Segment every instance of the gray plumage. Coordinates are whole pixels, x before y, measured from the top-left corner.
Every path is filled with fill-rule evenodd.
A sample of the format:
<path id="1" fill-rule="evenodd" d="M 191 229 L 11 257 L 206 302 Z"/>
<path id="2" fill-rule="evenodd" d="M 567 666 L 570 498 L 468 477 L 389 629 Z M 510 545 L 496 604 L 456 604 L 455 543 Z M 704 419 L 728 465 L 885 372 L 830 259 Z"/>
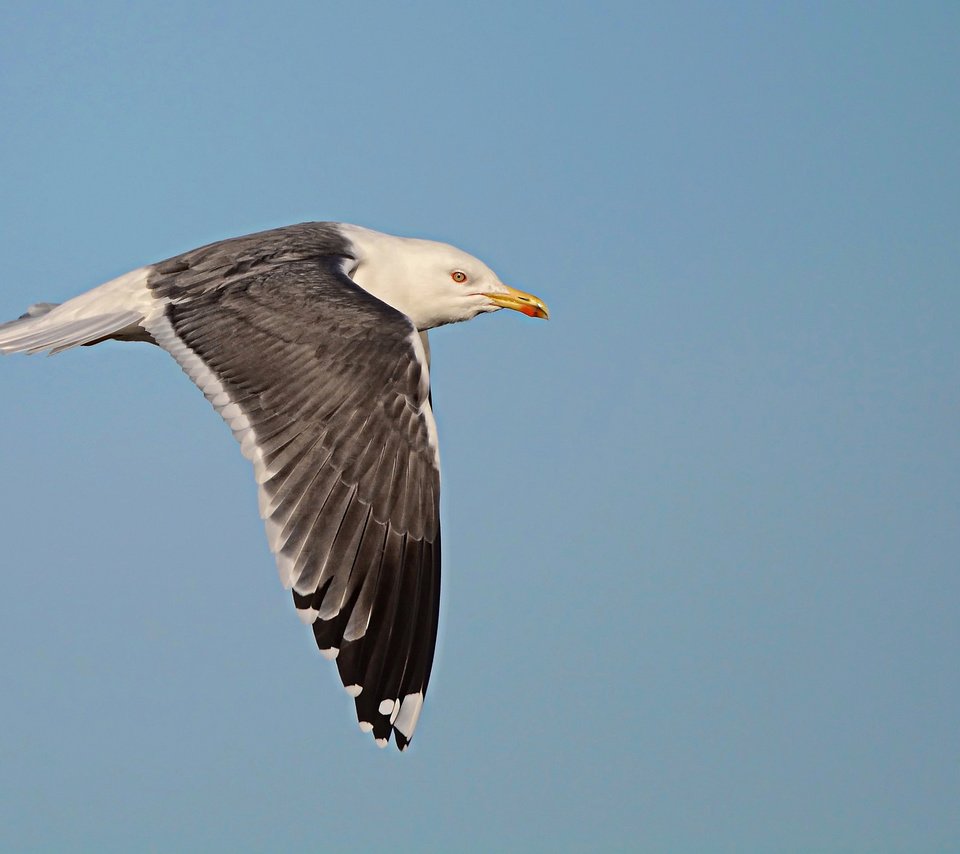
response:
<path id="1" fill-rule="evenodd" d="M 427 401 L 421 366 L 410 344 L 416 331 L 408 319 L 353 284 L 342 271 L 342 256 L 324 256 L 278 263 L 262 255 L 230 256 L 219 247 L 215 254 L 192 254 L 201 263 L 180 268 L 184 258 L 161 265 L 156 286 L 173 298 L 165 316 L 177 337 L 210 369 L 251 426 L 265 467 L 262 508 L 277 561 L 287 565 L 296 607 L 318 612 L 313 627 L 319 648 L 335 651 L 343 685 L 363 687 L 356 701 L 358 720 L 372 724 L 375 738 L 390 737 L 390 716 L 379 713 L 380 702 L 426 692 L 437 631 L 440 579 L 439 522 L 439 473 L 422 411 Z M 215 262 L 224 275 L 205 273 Z M 403 748 L 407 736 L 397 731 L 396 742 Z M 256 272 L 235 273 L 238 267 Z"/>

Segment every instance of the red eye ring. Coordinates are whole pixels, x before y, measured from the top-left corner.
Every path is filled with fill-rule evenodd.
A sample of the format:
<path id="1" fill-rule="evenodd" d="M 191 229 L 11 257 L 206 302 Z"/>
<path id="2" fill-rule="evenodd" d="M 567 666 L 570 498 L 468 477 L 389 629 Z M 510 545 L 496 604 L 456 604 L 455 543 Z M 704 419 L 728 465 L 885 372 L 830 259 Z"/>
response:
<path id="1" fill-rule="evenodd" d="M 467 281 L 467 276 L 464 272 L 459 270 L 456 270 L 451 273 L 451 278 L 456 282 L 461 284 Z"/>

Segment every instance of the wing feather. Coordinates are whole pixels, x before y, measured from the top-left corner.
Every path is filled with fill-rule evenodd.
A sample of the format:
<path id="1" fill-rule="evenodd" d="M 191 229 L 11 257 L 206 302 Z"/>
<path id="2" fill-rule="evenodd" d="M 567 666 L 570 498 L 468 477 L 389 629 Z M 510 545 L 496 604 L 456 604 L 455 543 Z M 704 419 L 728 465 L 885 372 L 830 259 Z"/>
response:
<path id="1" fill-rule="evenodd" d="M 306 260 L 277 253 L 283 263 L 263 263 L 245 243 L 244 256 L 232 261 L 216 245 L 159 265 L 158 292 L 170 299 L 165 316 L 152 322 L 150 334 L 173 354 L 229 424 L 254 465 L 268 538 L 284 583 L 291 587 L 297 612 L 312 625 L 318 647 L 328 657 L 335 657 L 342 682 L 355 697 L 358 720 L 383 745 L 393 732 L 399 747 L 406 747 L 416 723 L 431 668 L 439 613 L 439 475 L 432 438 L 435 430 L 430 406 L 428 372 L 418 334 L 408 319 L 360 289 L 342 274 L 342 259 L 331 255 Z"/>

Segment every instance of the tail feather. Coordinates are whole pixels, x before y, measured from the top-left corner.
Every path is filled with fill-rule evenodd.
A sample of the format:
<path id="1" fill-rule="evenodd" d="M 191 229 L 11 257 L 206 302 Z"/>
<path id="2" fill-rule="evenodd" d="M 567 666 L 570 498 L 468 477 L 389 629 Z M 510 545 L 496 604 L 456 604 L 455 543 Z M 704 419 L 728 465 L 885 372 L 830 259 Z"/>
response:
<path id="1" fill-rule="evenodd" d="M 32 306 L 20 318 L 0 325 L 0 353 L 35 353 L 47 350 L 52 354 L 77 346 L 93 344 L 110 338 L 151 341 L 151 337 L 140 325 L 150 311 L 157 307 L 146 285 L 149 269 L 142 267 L 61 304 L 39 303 Z"/>
<path id="2" fill-rule="evenodd" d="M 95 316 L 90 318 L 68 320 L 57 323 L 48 322 L 49 314 L 17 320 L 0 327 L 0 353 L 34 353 L 49 350 L 51 355 L 70 348 L 103 340 L 140 321 L 142 317 L 139 313 L 128 311 Z"/>

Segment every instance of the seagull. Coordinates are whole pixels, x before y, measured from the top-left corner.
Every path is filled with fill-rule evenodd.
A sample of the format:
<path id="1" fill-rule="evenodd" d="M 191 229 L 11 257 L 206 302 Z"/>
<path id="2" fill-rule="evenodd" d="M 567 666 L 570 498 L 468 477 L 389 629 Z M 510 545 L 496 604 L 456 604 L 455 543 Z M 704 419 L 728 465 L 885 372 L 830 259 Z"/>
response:
<path id="1" fill-rule="evenodd" d="M 428 329 L 506 308 L 540 319 L 550 316 L 542 299 L 505 285 L 486 264 L 449 244 L 395 236 L 342 222 L 309 222 L 220 241 L 132 271 L 61 304 L 36 303 L 19 319 L 0 325 L 0 353 L 52 353 L 111 340 L 150 342 L 168 351 L 226 421 L 255 470 L 260 512 L 283 585 L 291 591 L 298 616 L 312 628 L 320 653 L 336 663 L 343 686 L 354 700 L 360 728 L 384 748 L 392 735 L 400 751 L 409 745 L 423 707 L 436 645 L 440 599 L 439 451 L 431 400 Z"/>

